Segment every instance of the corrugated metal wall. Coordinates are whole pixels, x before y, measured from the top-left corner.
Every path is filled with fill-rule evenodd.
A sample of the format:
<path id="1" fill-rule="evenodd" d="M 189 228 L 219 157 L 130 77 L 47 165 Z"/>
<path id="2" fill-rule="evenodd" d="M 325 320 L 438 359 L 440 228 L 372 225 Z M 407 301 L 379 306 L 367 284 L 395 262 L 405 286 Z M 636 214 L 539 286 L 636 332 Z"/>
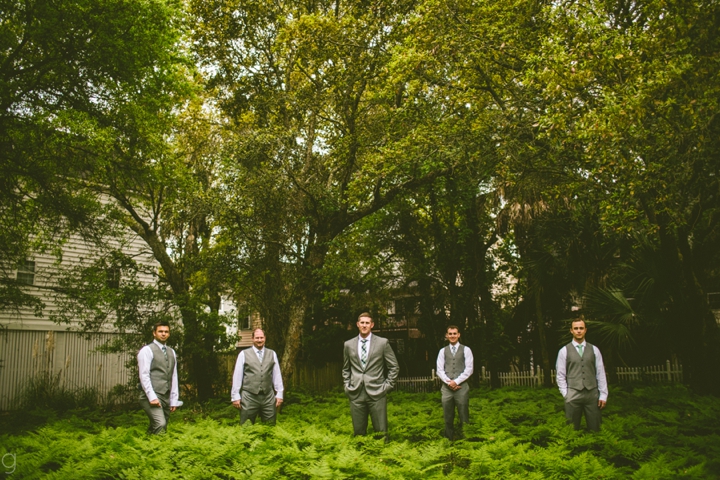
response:
<path id="1" fill-rule="evenodd" d="M 130 371 L 126 366 L 131 357 L 126 354 L 105 354 L 94 351 L 116 335 L 111 333 L 94 334 L 90 339 L 73 332 L 16 330 L 0 331 L 0 410 L 7 410 L 17 408 L 19 399 L 29 379 L 44 374 L 50 374 L 58 377 L 59 386 L 71 390 L 83 388 L 95 388 L 101 396 L 101 400 L 106 400 L 111 389 L 118 384 L 125 385 L 129 382 Z"/>

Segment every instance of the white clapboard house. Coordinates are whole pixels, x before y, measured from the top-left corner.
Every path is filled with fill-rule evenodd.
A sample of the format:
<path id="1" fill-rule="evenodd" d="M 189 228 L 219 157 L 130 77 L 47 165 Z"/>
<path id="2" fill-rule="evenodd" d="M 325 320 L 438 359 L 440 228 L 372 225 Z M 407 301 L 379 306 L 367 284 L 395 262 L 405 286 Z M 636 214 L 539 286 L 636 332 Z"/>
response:
<path id="1" fill-rule="evenodd" d="M 24 291 L 40 299 L 44 305 L 42 317 L 37 317 L 31 308 L 0 311 L 0 411 L 19 407 L 19 398 L 30 380 L 43 376 L 58 386 L 71 391 L 83 388 L 94 388 L 104 399 L 118 385 L 128 385 L 130 370 L 127 366 L 129 358 L 127 354 L 105 354 L 96 350 L 116 334 L 107 326 L 90 336 L 78 334 L 77 321 L 66 324 L 54 323 L 51 319 L 58 309 L 56 282 L 59 268 L 89 264 L 96 254 L 94 248 L 77 236 L 72 236 L 62 247 L 61 261 L 51 253 L 37 253 L 30 256 L 11 273 L 23 287 Z M 141 239 L 129 232 L 124 239 L 114 241 L 114 247 L 133 257 L 136 261 L 149 267 L 148 272 L 139 275 L 138 280 L 144 282 L 154 282 L 157 278 L 150 272 L 157 271 L 157 264 Z M 110 275 L 111 281 L 123 281 L 116 274 Z"/>

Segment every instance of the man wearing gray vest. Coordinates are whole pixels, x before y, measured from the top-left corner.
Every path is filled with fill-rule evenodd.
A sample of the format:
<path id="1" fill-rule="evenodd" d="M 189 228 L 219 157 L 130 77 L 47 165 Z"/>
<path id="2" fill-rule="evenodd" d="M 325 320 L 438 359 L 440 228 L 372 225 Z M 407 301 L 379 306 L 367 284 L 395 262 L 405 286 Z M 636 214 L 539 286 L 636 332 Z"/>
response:
<path id="1" fill-rule="evenodd" d="M 165 322 L 159 322 L 153 326 L 153 333 L 154 341 L 141 349 L 137 354 L 141 390 L 139 402 L 149 419 L 150 423 L 147 433 L 158 434 L 165 431 L 169 420 L 170 413 L 183 404 L 179 399 L 179 391 L 177 371 L 177 361 L 175 352 L 172 348 L 165 346 L 170 334 L 169 325 Z"/>
<path id="2" fill-rule="evenodd" d="M 371 334 L 374 323 L 369 313 L 365 312 L 359 315 L 357 325 L 360 334 L 344 343 L 344 359 L 342 373 L 345 392 L 349 400 L 354 435 L 366 435 L 369 413 L 375 434 L 384 434 L 386 443 L 388 439 L 387 400 L 386 394 L 393 388 L 399 372 L 399 366 L 394 353 L 387 339 Z"/>
<path id="3" fill-rule="evenodd" d="M 235 367 L 231 392 L 231 400 L 234 407 L 240 409 L 240 422 L 242 426 L 248 419 L 254 424 L 259 413 L 262 421 L 272 425 L 276 424 L 276 410 L 282 404 L 284 388 L 278 358 L 274 351 L 265 347 L 265 332 L 261 329 L 255 329 L 253 333 L 253 346 L 240 352 Z"/>
<path id="4" fill-rule="evenodd" d="M 461 428 L 464 423 L 469 423 L 469 386 L 467 381 L 474 371 L 474 359 L 471 349 L 459 343 L 460 334 L 457 326 L 451 324 L 446 331 L 446 338 L 450 343 L 439 351 L 437 359 L 437 374 L 443 383 L 441 390 L 441 395 L 445 425 L 444 435 L 452 441 L 454 437 L 454 426 L 455 408 L 457 408 Z"/>
<path id="5" fill-rule="evenodd" d="M 565 400 L 565 415 L 568 424 L 573 424 L 575 430 L 579 430 L 583 413 L 586 418 L 587 428 L 592 431 L 599 431 L 601 423 L 601 410 L 605 407 L 608 396 L 608 387 L 601 353 L 597 347 L 586 342 L 585 337 L 587 330 L 584 320 L 578 319 L 572 322 L 570 330 L 573 336 L 573 341 L 561 349 L 558 354 L 556 367 L 557 385 Z"/>

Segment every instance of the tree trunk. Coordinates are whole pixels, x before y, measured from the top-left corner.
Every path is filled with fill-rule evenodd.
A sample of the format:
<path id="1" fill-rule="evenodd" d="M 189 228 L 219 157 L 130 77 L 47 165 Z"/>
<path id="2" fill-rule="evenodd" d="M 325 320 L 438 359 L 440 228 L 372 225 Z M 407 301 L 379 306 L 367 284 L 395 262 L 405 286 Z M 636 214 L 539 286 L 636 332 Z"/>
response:
<path id="1" fill-rule="evenodd" d="M 281 365 L 281 369 L 285 384 L 289 384 L 295 372 L 295 366 L 297 357 L 300 350 L 301 336 L 305 315 L 305 308 L 301 305 L 296 305 L 290 308 L 289 324 L 285 338 L 285 348 L 282 356 Z"/>
<path id="2" fill-rule="evenodd" d="M 318 284 L 316 280 L 318 274 L 323 268 L 327 252 L 327 245 L 329 241 L 323 236 L 318 235 L 315 240 L 315 244 L 308 245 L 306 267 L 300 278 L 298 289 L 300 293 L 295 297 L 296 301 L 290 305 L 288 326 L 284 336 L 285 344 L 281 365 L 282 373 L 285 381 L 290 382 L 295 371 L 296 361 L 301 349 L 301 336 L 308 311 L 312 313 L 318 294 Z"/>
<path id="3" fill-rule="evenodd" d="M 536 322 L 538 333 L 540 346 L 541 360 L 544 378 L 544 387 L 552 387 L 551 371 L 549 355 L 546 335 L 544 318 L 542 309 L 541 294 L 541 289 L 537 287 L 535 294 L 535 304 Z"/>
<path id="4" fill-rule="evenodd" d="M 181 352 L 185 358 L 180 360 L 186 362 L 189 380 L 197 389 L 197 396 L 200 401 L 206 401 L 214 396 L 212 368 L 212 358 L 214 355 L 214 351 L 208 352 L 206 348 L 205 336 L 200 324 L 197 313 L 193 308 L 185 307 L 180 308 L 183 321 L 184 333 L 184 340 Z"/>
<path id="5" fill-rule="evenodd" d="M 676 237 L 668 235 L 665 229 L 661 229 L 661 245 L 668 260 L 668 276 L 669 286 L 675 291 L 670 295 L 673 300 L 670 311 L 673 332 L 679 340 L 680 351 L 684 362 L 685 381 L 694 390 L 700 393 L 720 393 L 720 337 L 716 321 L 708 304 L 705 292 L 700 284 L 693 268 L 692 251 L 687 235 L 681 232 Z"/>
<path id="6" fill-rule="evenodd" d="M 213 360 L 216 360 L 214 349 L 214 342 L 211 342 L 209 351 L 206 335 L 206 329 L 202 327 L 197 310 L 191 299 L 190 288 L 182 272 L 168 254 L 166 245 L 160 238 L 157 233 L 137 212 L 124 196 L 114 192 L 114 196 L 130 215 L 125 220 L 127 225 L 141 237 L 151 249 L 155 258 L 161 266 L 166 279 L 173 293 L 172 298 L 174 303 L 180 310 L 183 323 L 184 337 L 181 352 L 185 358 L 181 360 L 187 362 L 189 381 L 196 386 L 199 400 L 204 401 L 213 397 Z"/>

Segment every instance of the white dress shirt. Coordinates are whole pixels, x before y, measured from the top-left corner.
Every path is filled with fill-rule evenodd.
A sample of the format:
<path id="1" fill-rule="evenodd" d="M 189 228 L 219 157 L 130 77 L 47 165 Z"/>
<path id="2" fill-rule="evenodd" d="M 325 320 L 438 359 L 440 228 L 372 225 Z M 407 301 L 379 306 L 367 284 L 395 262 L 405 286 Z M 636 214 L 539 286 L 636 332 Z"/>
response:
<path id="1" fill-rule="evenodd" d="M 153 389 L 150 377 L 150 368 L 154 355 L 150 345 L 145 345 L 137 354 L 140 382 L 141 386 L 150 402 L 154 401 L 158 398 Z M 179 388 L 177 370 L 177 359 L 175 355 L 175 365 L 172 376 L 170 396 L 170 407 L 180 407 L 184 403 L 179 400 Z M 162 349 L 164 345 L 155 339 L 153 342 Z M 176 355 L 174 349 L 168 349 L 168 354 Z"/>
<path id="2" fill-rule="evenodd" d="M 240 390 L 241 392 L 244 373 L 245 353 L 251 351 L 257 356 L 260 351 L 252 345 L 251 349 L 242 350 L 239 354 L 234 371 L 231 392 L 231 401 L 233 402 L 241 399 Z M 276 354 L 273 350 L 274 367 L 272 374 L 272 380 L 274 388 L 276 392 L 276 398 L 283 400 L 283 393 L 284 389 L 278 358 Z M 263 348 L 263 355 L 267 354 L 267 350 Z"/>
<path id="3" fill-rule="evenodd" d="M 593 349 L 595 357 L 596 378 L 599 394 L 599 400 L 606 402 L 608 397 L 608 386 L 602 356 L 598 348 L 593 345 Z M 567 396 L 568 387 L 567 382 L 566 366 L 567 362 L 567 351 L 565 346 L 558 353 L 556 368 L 556 379 L 558 387 L 563 397 Z M 586 344 L 585 340 L 581 343 L 577 343 L 573 339 L 572 346 L 577 350 L 578 345 L 582 345 L 584 351 Z"/>
<path id="4" fill-rule="evenodd" d="M 455 383 L 459 385 L 470 377 L 474 370 L 474 358 L 471 349 L 465 345 L 464 353 L 465 357 L 465 368 L 461 374 L 455 380 L 454 378 Z M 436 368 L 438 377 L 446 384 L 448 384 L 453 380 L 448 377 L 445 371 L 445 353 L 444 355 L 445 348 L 441 348 L 437 358 L 437 363 Z M 460 346 L 462 344 L 457 343 L 456 346 Z"/>

